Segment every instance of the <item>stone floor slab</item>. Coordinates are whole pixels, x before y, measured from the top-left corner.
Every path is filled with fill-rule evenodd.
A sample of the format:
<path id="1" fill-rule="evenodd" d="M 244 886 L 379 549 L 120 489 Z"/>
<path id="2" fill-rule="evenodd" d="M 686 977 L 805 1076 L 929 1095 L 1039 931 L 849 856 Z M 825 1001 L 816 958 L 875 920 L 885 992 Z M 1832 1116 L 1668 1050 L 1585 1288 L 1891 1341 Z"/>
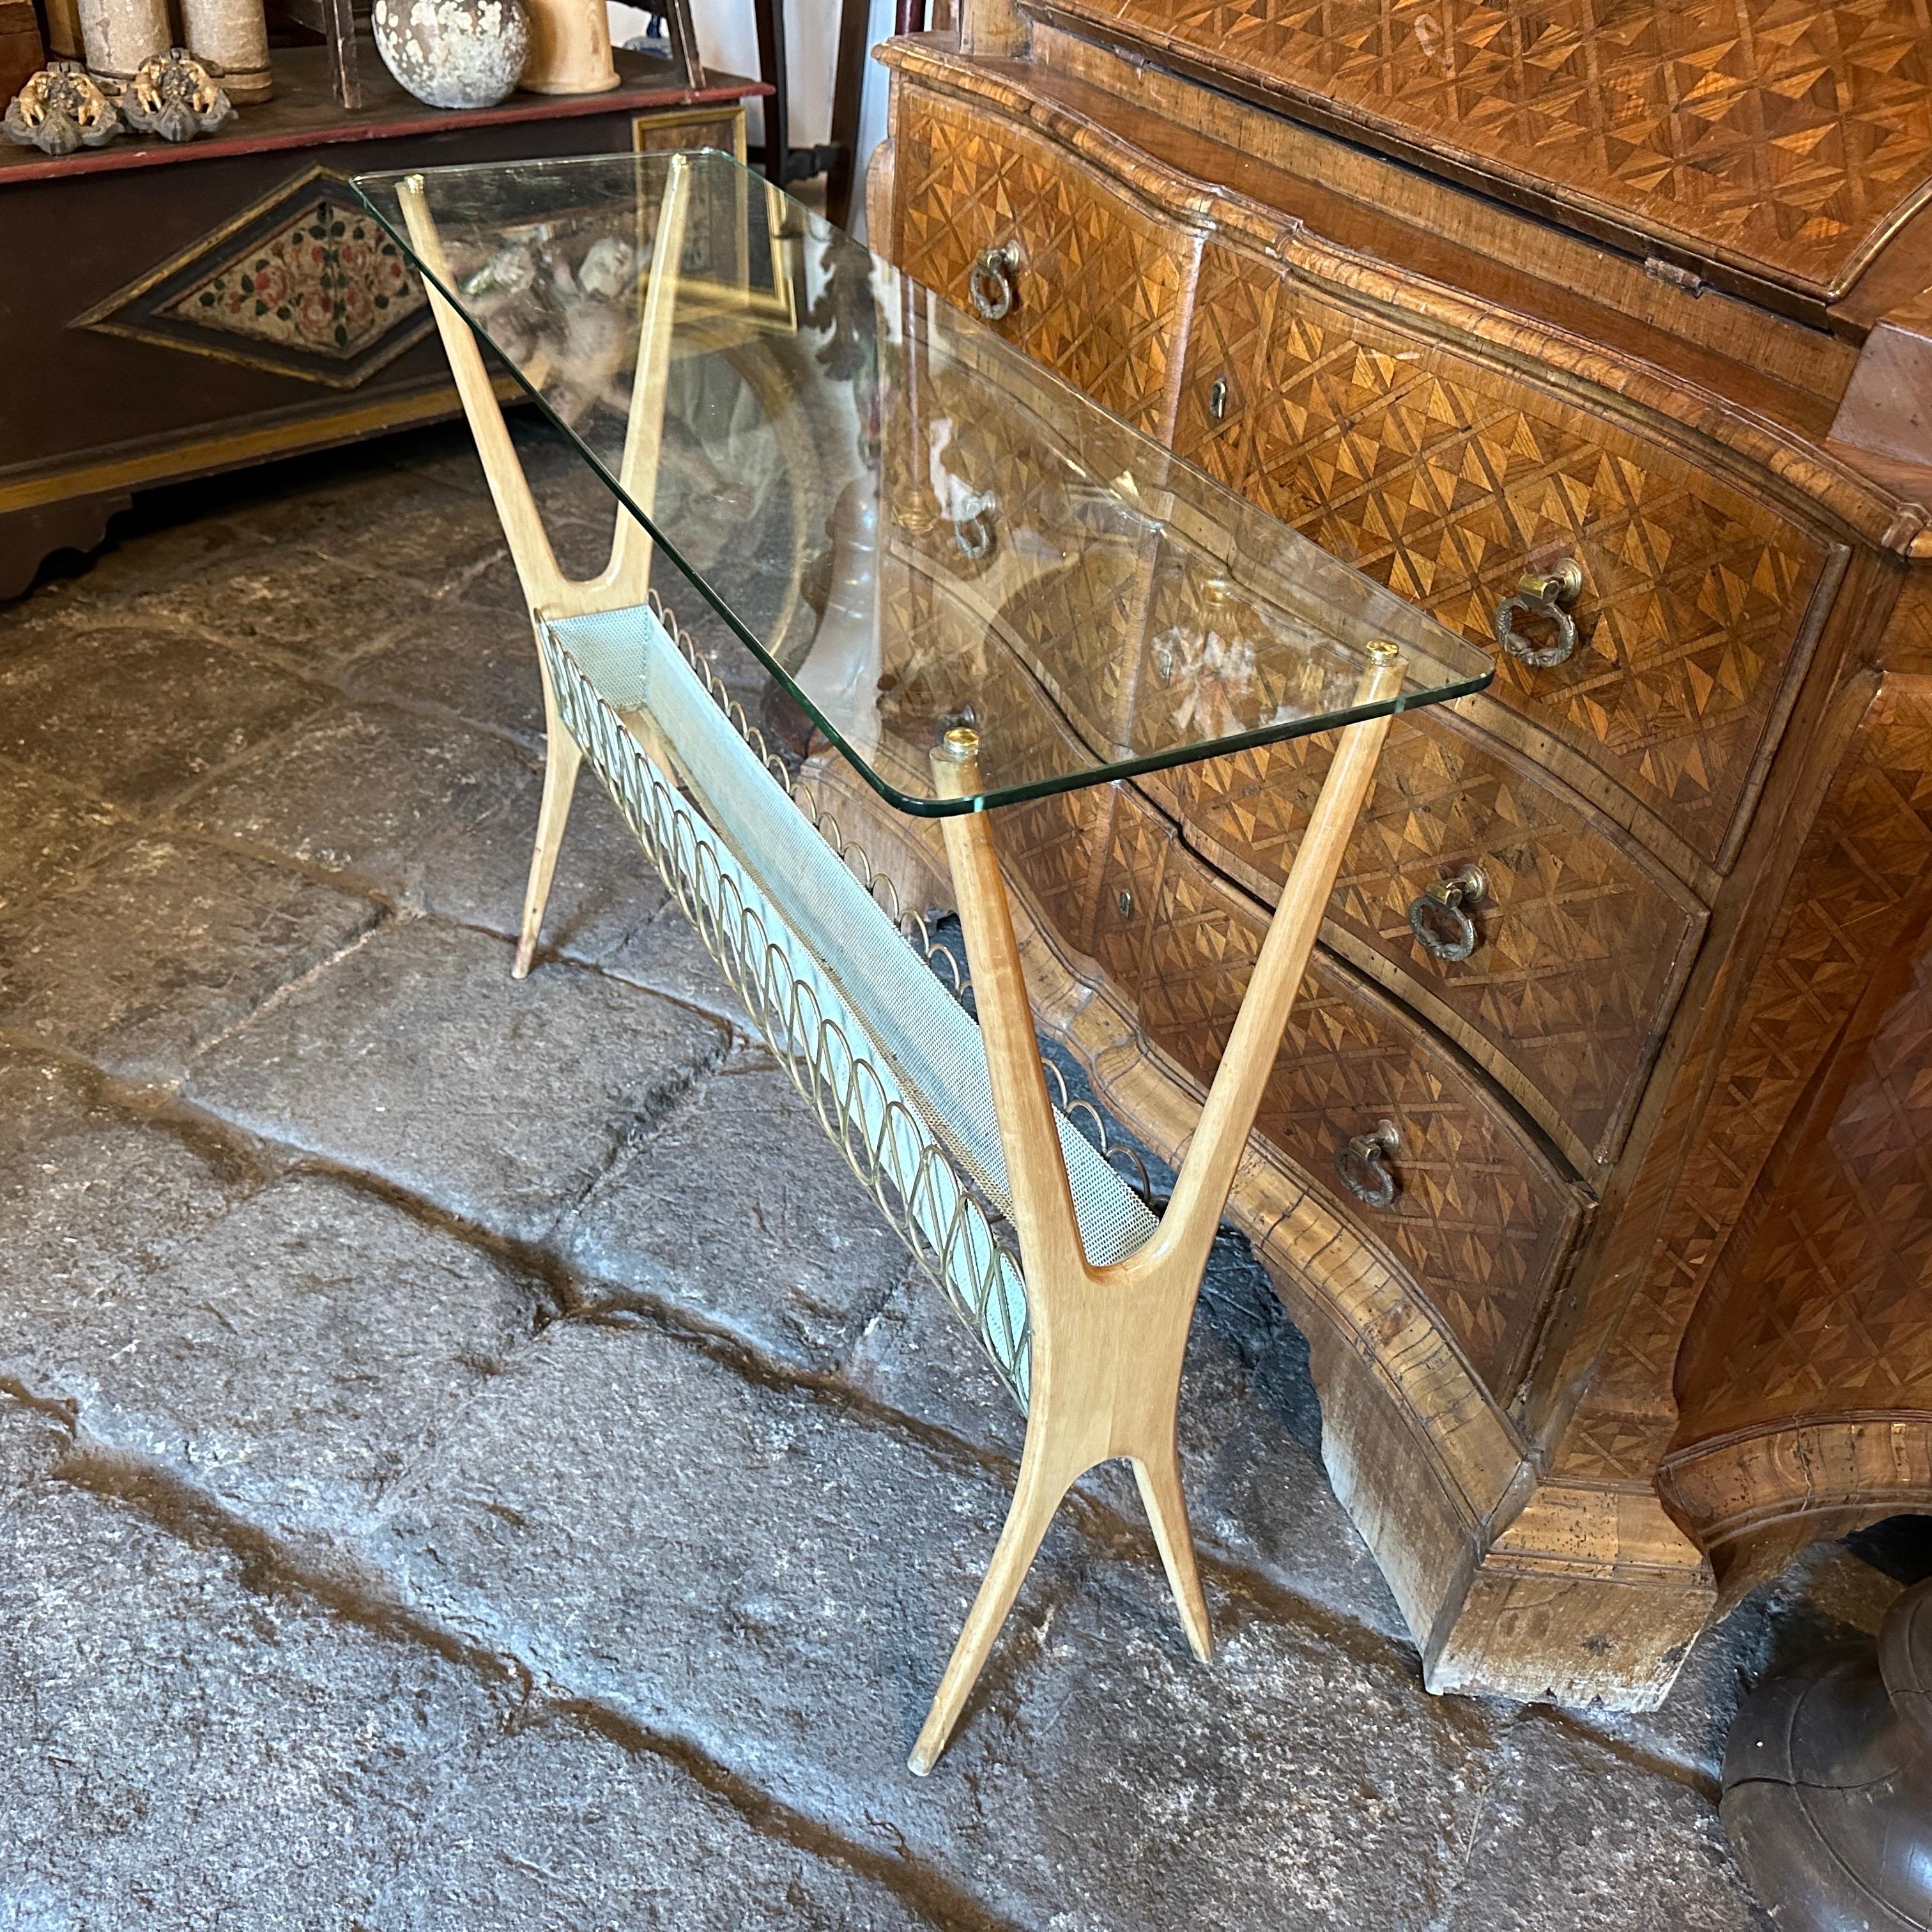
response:
<path id="1" fill-rule="evenodd" d="M 422 616 L 424 600 L 423 586 L 318 548 L 310 536 L 298 536 L 286 542 L 256 542 L 222 556 L 203 569 L 176 574 L 156 586 L 134 586 L 99 600 L 100 620 L 125 627 L 194 635 L 224 647 L 244 647 L 253 655 L 312 676 L 326 676 Z"/>
<path id="2" fill-rule="evenodd" d="M 263 847 L 316 869 L 344 873 L 400 902 L 406 896 L 425 849 L 440 840 L 463 836 L 491 813 L 514 810 L 534 820 L 538 777 L 527 756 L 496 736 L 382 704 L 334 706 L 217 778 L 181 806 L 177 816 L 200 832 Z"/>
<path id="3" fill-rule="evenodd" d="M 514 738 L 540 752 L 545 731 L 538 660 L 529 622 L 521 613 L 453 598 L 436 601 L 398 636 L 360 658 L 345 674 L 345 685 L 352 693 L 432 710 Z"/>
<path id="4" fill-rule="evenodd" d="M 373 1916 L 386 1932 L 446 1932 L 449 1928 L 502 1927 L 536 1932 L 911 1932 L 936 1923 L 880 1882 L 751 1823 L 728 1799 L 706 1790 L 681 1768 L 646 1750 L 630 1751 L 577 1726 L 545 1723 L 491 1742 L 428 1828 L 418 1855 Z"/>
<path id="5" fill-rule="evenodd" d="M 542 1286 L 452 1234 L 423 1225 L 392 1204 L 325 1178 L 295 1174 L 243 1201 L 112 1294 L 51 1297 L 20 1341 L 10 1372 L 40 1396 L 69 1400 L 89 1441 L 166 1468 L 232 1513 L 286 1537 L 355 1528 L 376 1508 L 385 1489 L 460 1424 L 462 1408 L 528 1340 L 550 1310 Z"/>
<path id="6" fill-rule="evenodd" d="M 47 1323 L 95 1315 L 134 1331 L 142 1282 L 272 1176 L 272 1167 L 191 1122 L 160 1120 L 113 1102 L 97 1075 L 73 1064 L 0 1047 L 0 1362 L 24 1359 Z"/>
<path id="7" fill-rule="evenodd" d="M 1770 1932 L 1773 1921 L 1751 1899 L 1728 1852 L 1712 1792 L 1666 1777 L 1631 1778 L 1602 1746 L 1575 1731 L 1556 1712 L 1529 1712 L 1510 1731 L 1485 1792 L 1444 1932 L 1630 1932 L 1636 1928 L 1669 1928 L 1669 1932 Z"/>
<path id="8" fill-rule="evenodd" d="M 188 1088 L 196 1100 L 236 1124 L 403 1187 L 460 1219 L 520 1239 L 540 1237 L 608 1166 L 629 1136 L 722 1057 L 726 1036 L 712 1022 L 596 973 L 559 965 L 521 982 L 510 978 L 511 948 L 501 940 L 440 921 L 418 918 L 388 926 L 221 1042 L 193 1068 Z"/>
<path id="9" fill-rule="evenodd" d="M 260 506 L 251 519 L 261 534 L 292 552 L 305 553 L 335 572 L 339 586 L 370 576 L 413 586 L 418 597 L 452 592 L 488 562 L 507 554 L 493 505 L 488 496 L 427 482 L 392 464 L 380 462 L 360 467 L 345 466 L 314 488 Z M 352 601 L 339 598 L 335 628 L 353 632 L 356 612 Z M 362 642 L 375 641 L 365 628 Z"/>
<path id="10" fill-rule="evenodd" d="M 910 1258 L 840 1154 L 825 1137 L 786 1074 L 766 1060 L 751 1060 L 709 1082 L 604 1174 L 559 1232 L 559 1243 L 587 1282 L 583 1292 L 604 1306 L 636 1295 L 672 1304 L 729 1330 L 767 1354 L 811 1370 L 836 1368 L 904 1276 Z"/>
<path id="11" fill-rule="evenodd" d="M 378 1637 L 281 1595 L 250 1591 L 235 1557 L 175 1537 L 123 1503 L 44 1478 L 0 1502 L 0 1787 L 6 1824 L 0 1859 L 0 1921 L 47 1932 L 113 1932 L 134 1926 L 268 1932 L 367 1924 L 375 1901 L 406 1867 L 423 1827 L 502 1713 L 472 1675 L 421 1645 Z"/>
<path id="12" fill-rule="evenodd" d="M 83 867 L 119 831 L 124 822 L 112 807 L 46 772 L 0 759 L 0 910 L 38 886 L 58 882 Z"/>
<path id="13" fill-rule="evenodd" d="M 436 1617 L 524 1654 L 546 1685 L 599 1699 L 646 1728 L 679 1736 L 806 1814 L 839 1820 L 873 1850 L 902 1850 L 1012 1922 L 1044 1927 L 1303 1923 L 1424 1928 L 1444 1903 L 1454 1850 L 1472 1828 L 1489 1724 L 1478 1705 L 1428 1699 L 1393 1646 L 1348 1646 L 1217 1592 L 1221 1658 L 1206 1668 L 1190 1658 L 1153 1562 L 1101 1556 L 1064 1528 L 1053 1533 L 955 1747 L 930 1780 L 910 1780 L 903 1763 L 1006 1503 L 1001 1482 L 803 1394 L 758 1386 L 662 1334 L 556 1324 L 478 1402 L 453 1455 L 396 1493 L 382 1544 L 412 1598 Z M 1312 1843 L 1299 1862 L 1284 1851 L 1299 1832 Z"/>
<path id="14" fill-rule="evenodd" d="M 656 874 L 601 785 L 581 779 L 557 860 L 542 927 L 539 960 L 554 956 L 611 969 L 620 958 L 646 957 L 656 937 L 650 930 L 670 900 Z M 538 812 L 535 788 L 503 800 L 476 825 L 447 833 L 424 854 L 412 879 L 411 896 L 430 913 L 513 939 L 518 934 Z"/>
<path id="15" fill-rule="evenodd" d="M 256 654 L 218 649 L 193 632 L 103 626 L 50 634 L 18 657 L 0 661 L 0 755 L 61 778 L 111 803 L 137 811 L 152 808 L 321 707 L 328 694 Z"/>
<path id="16" fill-rule="evenodd" d="M 250 1016 L 276 992 L 349 946 L 382 916 L 377 903 L 252 856 L 184 839 L 156 836 L 118 849 L 63 891 L 0 910 L 0 1030 L 37 1038 L 83 1055 L 128 1079 L 166 1084 L 178 1080 L 196 1052 Z"/>

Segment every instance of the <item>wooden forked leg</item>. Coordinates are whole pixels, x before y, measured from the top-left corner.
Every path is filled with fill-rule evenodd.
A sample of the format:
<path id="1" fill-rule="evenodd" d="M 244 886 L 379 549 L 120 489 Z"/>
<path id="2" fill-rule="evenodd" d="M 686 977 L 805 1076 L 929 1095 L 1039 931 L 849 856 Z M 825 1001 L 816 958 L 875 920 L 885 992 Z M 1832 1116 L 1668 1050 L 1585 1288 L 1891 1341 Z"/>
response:
<path id="1" fill-rule="evenodd" d="M 1130 1460 L 1191 1649 L 1204 1662 L 1213 1642 L 1178 1467 L 1177 1414 L 1185 1345 L 1212 1241 L 1388 728 L 1385 718 L 1355 724 L 1342 735 L 1297 855 L 1161 1226 L 1139 1252 L 1109 1266 L 1093 1267 L 1082 1248 L 991 827 L 982 811 L 944 818 L 942 825 L 986 1048 L 1028 1300 L 1032 1364 L 1027 1437 L 1016 1495 L 998 1545 L 908 1762 L 916 1774 L 929 1772 L 946 1747 L 1060 1502 L 1084 1472 L 1114 1456 Z M 969 797 L 979 790 L 976 734 L 952 732 L 933 764 L 941 795 Z M 1366 704 L 1399 687 L 1402 660 L 1391 646 L 1379 651 L 1358 694 Z"/>
<path id="2" fill-rule="evenodd" d="M 620 504 L 608 563 L 594 579 L 568 579 L 558 566 L 472 332 L 436 286 L 450 284 L 450 272 L 419 176 L 399 183 L 398 196 L 414 250 L 429 270 L 428 298 L 534 625 L 546 619 L 634 607 L 646 598 L 653 545 L 644 526 Z M 653 506 L 662 441 L 671 332 L 691 194 L 689 161 L 672 157 L 654 242 L 652 267 L 640 312 L 639 346 L 619 481 L 629 502 L 647 514 Z M 540 807 L 512 975 L 520 980 L 530 972 L 582 756 L 560 719 L 540 654 L 546 724 L 545 768 Z"/>
<path id="3" fill-rule="evenodd" d="M 1020 1473 L 1006 1521 L 909 1760 L 909 1767 L 917 1776 L 928 1774 L 943 1752 L 982 1670 L 1062 1499 L 1082 1471 L 1072 1471 L 1030 1424 Z"/>
<path id="4" fill-rule="evenodd" d="M 1211 1658 L 1213 1646 L 1211 1628 L 1192 1537 L 1180 1471 L 1178 1446 L 1171 1438 L 1165 1456 L 1132 1459 L 1137 1485 L 1193 1655 L 1204 1664 Z"/>
<path id="5" fill-rule="evenodd" d="M 520 980 L 528 976 L 533 963 L 555 868 L 582 760 L 581 749 L 563 726 L 556 710 L 548 672 L 540 656 L 546 718 L 545 764 L 536 832 L 527 882 L 512 977 Z"/>

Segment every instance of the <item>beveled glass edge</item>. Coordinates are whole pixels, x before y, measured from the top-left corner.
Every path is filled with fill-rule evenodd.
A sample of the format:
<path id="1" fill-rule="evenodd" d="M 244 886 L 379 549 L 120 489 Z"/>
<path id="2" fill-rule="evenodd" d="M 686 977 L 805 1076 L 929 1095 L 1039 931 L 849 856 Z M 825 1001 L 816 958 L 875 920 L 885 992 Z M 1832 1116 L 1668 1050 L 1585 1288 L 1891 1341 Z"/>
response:
<path id="1" fill-rule="evenodd" d="M 563 422 L 518 367 L 502 354 L 454 292 L 418 259 L 408 233 L 390 220 L 369 190 L 419 177 L 480 173 L 519 165 L 669 160 L 670 155 L 600 154 L 362 172 L 349 178 L 359 200 L 489 354 L 508 371 L 554 431 L 590 466 L 625 511 L 634 517 L 705 601 L 846 761 L 886 803 L 906 816 L 938 819 L 1023 803 L 1209 760 L 1450 701 L 1480 692 L 1494 680 L 1494 662 L 1466 680 L 1197 744 L 1096 764 L 1084 770 L 948 798 L 916 796 L 892 786 L 846 740 L 765 646 L 682 557 L 676 543 L 640 508 L 593 450 Z M 1142 434 L 1044 364 L 1034 363 L 1029 373 L 1036 371 L 1130 434 Z M 779 189 L 779 196 L 855 248 L 864 248 L 880 269 L 906 280 L 902 271 Z M 678 152 L 719 155 L 763 188 L 770 185 L 722 149 L 706 146 Z M 1183 464 L 1223 488 L 1208 472 L 1160 445 L 1163 460 Z M 946 299 L 915 280 L 912 286 Z M 1457 638 L 1472 652 L 1482 649 Z"/>

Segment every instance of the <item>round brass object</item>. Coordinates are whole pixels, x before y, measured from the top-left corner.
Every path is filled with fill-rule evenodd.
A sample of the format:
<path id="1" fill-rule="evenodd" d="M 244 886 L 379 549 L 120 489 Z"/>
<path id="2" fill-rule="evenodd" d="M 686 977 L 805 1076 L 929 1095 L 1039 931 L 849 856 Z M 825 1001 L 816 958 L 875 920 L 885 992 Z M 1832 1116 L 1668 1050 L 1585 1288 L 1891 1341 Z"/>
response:
<path id="1" fill-rule="evenodd" d="M 1371 1132 L 1352 1137 L 1336 1150 L 1336 1165 L 1343 1185 L 1353 1196 L 1372 1207 L 1386 1208 L 1393 1203 L 1398 1190 L 1396 1178 L 1387 1162 L 1400 1150 L 1400 1135 L 1394 1123 L 1384 1119 Z"/>

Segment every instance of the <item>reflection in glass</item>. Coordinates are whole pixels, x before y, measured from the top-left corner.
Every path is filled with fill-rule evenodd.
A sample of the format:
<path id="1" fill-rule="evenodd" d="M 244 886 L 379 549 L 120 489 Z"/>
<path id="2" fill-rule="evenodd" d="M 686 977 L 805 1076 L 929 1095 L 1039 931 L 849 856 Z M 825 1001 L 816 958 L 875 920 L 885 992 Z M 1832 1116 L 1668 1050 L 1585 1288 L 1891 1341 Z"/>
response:
<path id="1" fill-rule="evenodd" d="M 445 260 L 444 291 L 817 724 L 897 804 L 928 814 L 1063 789 L 1478 688 L 1490 673 L 1484 655 L 1105 412 L 1000 340 L 718 152 L 687 158 L 689 200 L 679 261 L 654 260 L 670 157 L 611 157 L 427 171 L 422 194 Z M 660 456 L 653 485 L 626 494 L 620 484 L 646 292 L 661 272 L 676 277 Z M 928 754 L 946 728 L 966 722 L 980 733 L 981 791 L 961 802 L 935 796 Z M 1374 639 L 1396 642 L 1406 667 L 1395 697 L 1368 707 L 1358 702 Z M 357 182 L 376 215 L 409 247 L 394 175 Z"/>

